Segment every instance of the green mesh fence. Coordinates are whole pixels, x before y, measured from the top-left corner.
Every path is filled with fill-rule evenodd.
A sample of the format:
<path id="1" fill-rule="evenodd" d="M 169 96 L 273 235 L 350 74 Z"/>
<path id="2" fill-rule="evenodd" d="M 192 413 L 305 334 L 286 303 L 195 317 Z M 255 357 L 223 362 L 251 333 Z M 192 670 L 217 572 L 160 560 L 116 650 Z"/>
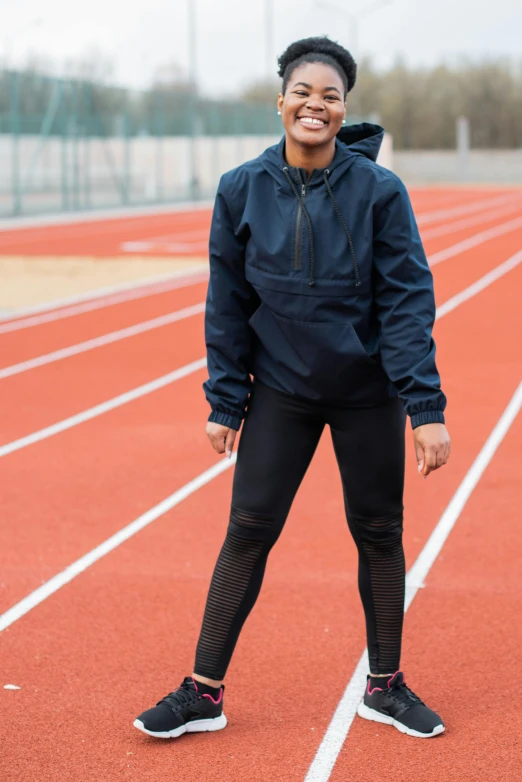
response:
<path id="1" fill-rule="evenodd" d="M 281 137 L 282 127 L 274 101 L 268 104 L 198 98 L 193 90 L 179 91 L 163 88 L 141 92 L 75 80 L 58 79 L 31 73 L 0 72 L 0 217 L 36 213 L 93 209 L 213 198 L 220 174 L 254 157 Z"/>

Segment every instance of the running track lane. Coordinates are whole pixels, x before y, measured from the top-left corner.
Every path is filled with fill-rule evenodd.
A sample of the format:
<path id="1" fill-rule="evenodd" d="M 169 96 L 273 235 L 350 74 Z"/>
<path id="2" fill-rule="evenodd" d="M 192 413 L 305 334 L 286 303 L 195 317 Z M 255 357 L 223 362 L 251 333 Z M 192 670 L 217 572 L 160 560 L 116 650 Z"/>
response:
<path id="1" fill-rule="evenodd" d="M 0 410 L 0 427 L 3 443 L 16 439 L 158 377 L 204 356 L 203 315 L 199 314 L 152 331 L 143 333 L 27 372 L 0 380 L 2 403 Z M 178 420 L 177 412 L 173 411 L 173 420 Z"/>
<path id="2" fill-rule="evenodd" d="M 182 306 L 204 300 L 206 284 L 192 285 L 186 280 L 179 283 L 187 287 L 176 290 L 148 296 L 77 315 L 64 322 L 60 320 L 41 324 L 31 328 L 0 335 L 0 343 L 2 350 L 2 365 L 6 366 L 68 346 L 74 341 L 79 342 L 139 322 Z M 483 234 L 485 230 L 503 226 L 522 216 L 522 200 L 516 212 L 508 211 L 490 220 L 487 213 L 473 216 L 483 221 L 451 234 L 425 243 L 427 253 L 436 263 L 438 251 L 453 247 L 460 242 Z M 475 261 L 485 268 L 497 262 L 497 254 L 492 251 L 492 243 L 498 241 L 512 247 L 522 229 L 522 224 L 520 231 L 493 238 L 461 254 L 473 253 Z M 452 271 L 460 256 L 454 256 L 443 263 L 451 262 L 451 270 L 442 272 L 442 278 L 452 279 Z M 473 274 L 476 268 L 471 263 L 469 268 Z M 465 282 L 465 277 L 459 276 L 459 283 Z M 446 288 L 441 293 L 446 298 Z M 450 289 L 447 297 L 452 294 Z"/>
<path id="3" fill-rule="evenodd" d="M 3 547 L 7 552 L 14 551 L 14 563 L 7 558 L 3 569 L 11 574 L 6 580 L 5 590 L 1 604 L 7 608 L 32 589 L 34 573 L 32 568 L 21 571 L 19 558 L 22 551 L 29 562 L 37 561 L 40 549 L 45 547 L 45 555 L 41 559 L 48 563 L 48 569 L 54 564 L 55 548 L 55 540 L 67 534 L 62 528 L 57 529 L 55 515 L 49 521 L 49 531 L 43 523 L 44 520 L 40 511 L 37 516 L 38 522 L 38 536 L 33 536 L 30 525 L 23 525 L 17 529 L 19 537 L 15 538 L 10 528 L 6 530 L 7 536 Z M 74 508 L 79 503 L 82 508 L 85 502 L 76 496 L 76 492 L 82 493 L 86 484 L 82 479 L 78 485 L 75 471 L 70 478 L 65 479 L 66 471 L 60 460 L 67 459 L 70 453 L 75 453 L 74 439 L 70 442 L 65 434 L 65 441 L 61 438 L 57 438 L 56 449 L 52 451 L 54 455 L 50 463 L 54 469 L 50 477 L 41 465 L 31 466 L 31 476 L 38 476 L 31 481 L 33 489 L 38 485 L 38 478 L 41 478 L 43 491 L 49 493 L 53 498 L 53 492 L 58 494 L 65 503 L 66 494 L 70 499 L 71 504 Z M 171 403 L 171 389 L 166 388 L 162 394 L 155 394 L 156 401 L 167 400 L 167 405 L 162 420 L 166 422 L 172 419 L 173 410 L 184 413 L 188 404 L 182 400 L 181 404 Z M 123 449 L 120 440 L 115 440 L 114 464 L 118 464 L 132 455 L 133 459 L 127 469 L 126 475 L 132 473 L 133 465 L 140 464 L 131 446 Z M 5 491 L 5 508 L 6 516 L 16 515 L 19 501 L 19 493 L 16 488 L 11 492 Z M 106 471 L 95 453 L 92 464 L 82 460 L 82 467 L 91 475 L 91 483 L 97 484 L 92 472 L 97 467 L 102 469 L 100 476 L 101 481 Z M 131 428 L 137 412 L 133 407 L 129 425 Z M 101 437 L 91 433 L 97 449 Z M 60 567 L 56 566 L 55 570 L 46 570 L 47 577 L 59 571 Z M 22 455 L 20 474 L 24 473 L 25 460 Z M 200 415 L 200 421 L 205 419 L 206 405 Z M 172 431 L 172 439 L 178 446 L 178 439 Z M 137 481 L 144 473 L 140 472 L 133 478 Z M 15 573 L 23 574 L 23 578 L 14 578 Z M 111 418 L 108 417 L 108 428 L 111 432 Z M 102 419 L 100 431 L 105 432 Z M 150 481 L 146 479 L 145 487 L 149 487 Z M 110 525 L 113 516 L 109 515 L 108 524 Z M 59 516 L 59 525 L 65 521 Z M 90 529 L 87 517 L 86 531 Z M 89 505 L 86 498 L 85 503 L 88 512 Z M 60 485 L 54 484 L 57 477 Z M 54 512 L 54 505 L 51 500 L 51 506 Z M 32 550 L 36 544 L 37 552 Z M 47 460 L 47 451 L 43 451 Z M 203 435 L 202 427 L 199 434 Z M 11 512 L 10 504 L 14 508 Z M 16 487 L 16 478 L 13 485 Z M 203 405 L 202 394 L 200 398 Z M 86 449 L 87 455 L 90 449 Z"/>
<path id="4" fill-rule="evenodd" d="M 342 503 L 330 448 L 324 444 L 304 485 L 289 523 L 291 534 L 286 533 L 274 552 L 261 602 L 247 626 L 231 670 L 234 686 L 226 696 L 231 725 L 222 735 L 190 737 L 175 744 L 156 744 L 134 733 L 129 722 L 138 710 L 189 668 L 209 575 L 224 528 L 223 519 L 209 519 L 209 507 L 226 508 L 231 477 L 219 479 L 86 573 L 19 622 L 4 635 L 4 659 L 10 660 L 9 679 L 24 686 L 20 692 L 6 694 L 16 706 L 9 708 L 5 760 L 11 768 L 42 779 L 153 779 L 165 772 L 165 752 L 187 780 L 200 779 L 203 770 L 207 779 L 301 780 L 363 646 L 362 617 L 356 593 L 355 556 L 342 520 Z M 472 299 L 459 313 L 441 322 L 439 342 L 443 347 L 443 370 L 452 399 L 453 417 L 450 421 L 455 445 L 452 468 L 421 482 L 410 465 L 408 482 L 409 534 L 406 541 L 408 561 L 412 561 L 512 393 L 518 368 L 509 345 L 510 330 L 520 325 L 520 314 L 506 311 L 516 303 L 513 277 L 490 288 L 480 303 Z M 463 390 L 470 371 L 479 384 L 473 400 Z M 482 319 L 485 309 L 494 317 L 494 331 Z M 492 374 L 498 377 L 493 393 L 485 382 Z M 480 351 L 468 348 L 472 338 L 481 345 Z M 265 687 L 254 687 L 253 675 L 259 676 Z M 297 674 L 307 686 L 296 687 Z M 331 522 L 325 531 L 325 514 Z M 484 367 L 484 355 L 492 356 Z"/>
<path id="5" fill-rule="evenodd" d="M 63 319 L 37 325 L 26 329 L 0 334 L 1 367 L 12 365 L 90 339 L 205 301 L 208 282 L 204 280 L 194 283 L 188 280 L 183 280 L 183 287 L 108 306 Z"/>
<path id="6" fill-rule="evenodd" d="M 179 409 L 184 410 L 184 405 L 181 405 L 181 408 L 176 408 L 176 405 L 171 405 L 165 412 L 165 419 L 163 419 L 167 421 L 173 417 L 174 413 L 173 411 L 176 410 L 176 414 Z M 53 418 L 55 420 L 60 417 L 60 399 L 57 399 L 58 407 L 55 412 Z M 164 395 L 166 399 L 170 399 L 171 391 L 170 389 L 165 389 Z M 44 475 L 40 469 L 34 471 L 35 474 L 40 475 Z M 103 432 L 104 421 L 104 417 L 102 417 L 100 424 Z M 206 410 L 202 410 L 201 420 L 204 420 Z M 99 372 L 99 366 L 94 366 L 94 373 Z M 68 448 L 64 448 L 62 445 L 64 455 L 69 452 Z M 55 397 L 55 392 L 52 386 L 51 389 L 51 396 Z M 52 547 L 53 534 L 49 541 L 49 545 Z M 200 383 L 204 375 L 203 371 L 202 373 L 198 373 L 200 376 Z M 25 548 L 27 545 L 27 540 L 21 545 Z M 62 440 L 58 438 L 58 444 L 62 444 Z M 75 486 L 74 481 L 71 481 L 71 486 Z M 6 597 L 7 601 L 9 598 L 7 595 Z M 22 456 L 22 464 L 24 464 Z M 6 545 L 9 542 L 5 541 Z M 62 474 L 60 470 L 60 475 Z M 54 527 L 51 528 L 54 530 Z M 115 458 L 117 459 L 117 455 Z M 202 394 L 201 397 L 202 400 Z"/>
<path id="7" fill-rule="evenodd" d="M 4 405 L 0 420 L 4 434 L 3 441 L 17 438 L 56 420 L 50 416 L 53 405 L 67 410 L 69 415 L 78 411 L 73 405 L 76 397 L 75 388 L 82 385 L 84 408 L 103 400 L 96 382 L 104 384 L 111 371 L 117 371 L 113 379 L 117 393 L 152 378 L 150 374 L 146 376 L 147 362 L 140 363 L 142 380 L 126 384 L 125 369 L 137 363 L 136 358 L 145 353 L 147 344 L 162 371 L 157 371 L 156 376 L 173 369 L 172 361 L 181 335 L 190 334 L 192 329 L 188 321 L 162 327 L 172 334 L 172 350 L 158 352 L 157 347 L 161 340 L 159 329 L 122 341 L 121 347 L 116 343 L 30 371 L 30 386 L 24 374 L 1 380 Z M 443 262 L 435 267 L 437 303 L 446 300 L 498 264 L 499 259 L 505 259 L 518 249 L 522 228 L 516 232 L 494 239 Z M 0 346 L 7 340 L 13 354 L 18 339 L 28 348 L 28 336 L 37 342 L 39 334 L 59 334 L 61 321 L 32 329 L 0 336 Z M 104 311 L 106 330 L 115 325 L 121 325 L 121 310 L 126 314 L 126 321 L 140 322 L 142 300 L 135 300 L 115 309 L 111 307 Z M 191 286 L 171 293 L 173 307 L 192 303 L 198 298 L 199 284 L 194 291 Z M 96 313 L 85 313 L 81 322 L 94 325 Z M 100 361 L 111 369 L 100 378 L 96 370 Z M 23 422 L 12 417 L 11 411 L 15 404 L 23 414 Z M 149 296 L 144 300 L 145 314 L 153 313 L 151 300 Z M 120 352 L 128 358 L 124 364 L 119 363 Z M 74 318 L 68 325 L 73 328 L 78 318 Z M 202 320 L 197 314 L 187 320 Z M 88 335 L 80 329 L 81 336 Z M 73 344 L 77 337 L 70 337 Z"/>
<path id="8" fill-rule="evenodd" d="M 8 230 L 0 232 L 0 254 L 8 255 L 57 257 L 64 256 L 113 257 L 122 254 L 122 245 L 127 242 L 146 241 L 162 235 L 169 235 L 178 231 L 182 233 L 200 232 L 203 238 L 207 235 L 210 224 L 211 210 L 203 210 L 196 212 L 179 212 L 167 214 L 120 218 L 92 223 L 75 223 L 64 225 L 27 228 L 23 230 Z M 447 191 L 450 202 L 447 208 L 467 203 L 471 200 L 478 202 L 490 200 L 497 195 L 509 194 L 511 190 L 504 189 L 484 190 L 479 189 L 471 191 L 464 189 L 456 193 L 452 190 Z M 420 200 L 421 205 L 418 211 L 424 211 L 428 204 L 431 212 L 434 208 L 446 208 L 448 201 L 428 197 Z M 416 209 L 415 188 L 412 192 L 413 205 Z M 191 255 L 185 251 L 183 255 Z M 171 254 L 153 252 L 157 254 Z"/>
<path id="9" fill-rule="evenodd" d="M 211 209 L 193 212 L 179 212 L 137 217 L 128 217 L 101 221 L 29 228 L 22 231 L 20 229 L 0 232 L 0 254 L 11 255 L 58 257 L 67 256 L 112 257 L 121 255 L 121 246 L 122 242 L 145 240 L 152 236 L 176 232 L 185 233 L 200 230 L 203 236 L 207 235 L 210 225 Z"/>

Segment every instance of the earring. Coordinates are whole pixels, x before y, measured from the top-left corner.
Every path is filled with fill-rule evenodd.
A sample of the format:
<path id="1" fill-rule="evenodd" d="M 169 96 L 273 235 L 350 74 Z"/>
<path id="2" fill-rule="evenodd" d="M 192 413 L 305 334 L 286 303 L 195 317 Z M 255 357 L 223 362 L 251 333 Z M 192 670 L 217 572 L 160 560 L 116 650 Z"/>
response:
<path id="1" fill-rule="evenodd" d="M 277 113 L 280 117 L 282 114 L 283 113 L 279 110 L 278 109 Z"/>
<path id="2" fill-rule="evenodd" d="M 342 122 L 343 125 L 347 124 L 346 123 L 346 119 L 343 119 Z"/>

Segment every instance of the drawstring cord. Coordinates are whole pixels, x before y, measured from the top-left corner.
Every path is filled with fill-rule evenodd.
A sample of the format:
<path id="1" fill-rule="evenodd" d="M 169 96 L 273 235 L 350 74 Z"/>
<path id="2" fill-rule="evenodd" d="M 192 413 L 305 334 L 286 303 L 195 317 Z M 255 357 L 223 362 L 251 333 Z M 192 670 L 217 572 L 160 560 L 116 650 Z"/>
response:
<path id="1" fill-rule="evenodd" d="M 315 253 L 312 222 L 304 201 L 297 188 L 289 172 L 289 168 L 285 166 L 283 172 L 290 185 L 306 219 L 308 229 L 310 246 L 310 271 L 309 286 L 314 287 L 316 283 L 315 278 Z M 360 275 L 355 253 L 352 237 L 341 211 L 335 198 L 328 179 L 330 173 L 329 169 L 325 169 L 324 174 L 324 181 L 329 196 L 332 202 L 339 221 L 348 239 L 356 283 L 355 284 L 357 288 L 361 285 Z"/>
<path id="2" fill-rule="evenodd" d="M 351 235 L 331 188 L 328 178 L 330 173 L 329 169 L 325 169 L 324 174 L 324 179 L 326 187 L 339 221 L 347 236 L 352 258 L 352 264 L 356 281 L 356 287 L 359 287 L 361 283 L 359 271 L 356 259 L 354 247 Z"/>
<path id="3" fill-rule="evenodd" d="M 316 283 L 315 280 L 315 253 L 314 246 L 313 231 L 311 219 L 305 205 L 304 201 L 296 187 L 289 173 L 288 167 L 284 167 L 283 172 L 289 183 L 299 203 L 305 217 L 307 224 L 309 236 L 310 250 L 310 271 L 309 286 L 314 287 Z"/>

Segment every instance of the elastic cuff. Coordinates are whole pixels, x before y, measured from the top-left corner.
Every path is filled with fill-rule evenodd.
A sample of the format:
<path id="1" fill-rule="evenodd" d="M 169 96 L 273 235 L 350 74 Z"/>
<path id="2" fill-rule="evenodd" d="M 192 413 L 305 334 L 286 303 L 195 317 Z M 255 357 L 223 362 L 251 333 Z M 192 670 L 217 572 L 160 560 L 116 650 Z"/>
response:
<path id="1" fill-rule="evenodd" d="M 240 429 L 242 420 L 241 418 L 236 416 L 218 411 L 212 411 L 209 417 L 209 422 L 216 423 L 228 427 L 237 431 Z"/>
<path id="2" fill-rule="evenodd" d="M 432 411 L 426 411 L 421 413 L 415 414 L 411 416 L 411 422 L 412 430 L 422 425 L 434 423 L 445 423 L 444 413 L 439 410 L 434 410 Z"/>

